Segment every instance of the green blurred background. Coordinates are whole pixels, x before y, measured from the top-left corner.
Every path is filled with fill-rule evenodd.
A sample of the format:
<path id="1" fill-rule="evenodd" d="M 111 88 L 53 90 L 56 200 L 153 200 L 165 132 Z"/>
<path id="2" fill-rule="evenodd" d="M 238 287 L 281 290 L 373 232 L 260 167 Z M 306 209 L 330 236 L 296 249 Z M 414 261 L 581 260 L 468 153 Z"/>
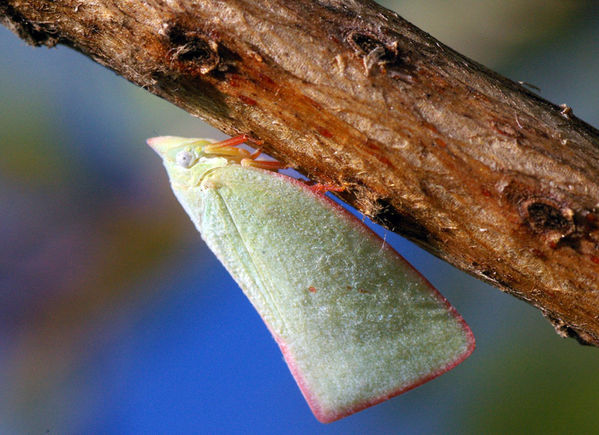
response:
<path id="1" fill-rule="evenodd" d="M 453 371 L 411 392 L 325 427 L 313 419 L 269 334 L 236 285 L 207 250 L 170 191 L 158 158 L 144 144 L 146 137 L 167 134 L 224 138 L 222 134 L 66 47 L 33 49 L 0 27 L 0 205 L 0 433 L 60 433 L 93 432 L 114 433 L 171 432 L 396 433 L 577 433 L 599 431 L 599 350 L 559 338 L 537 310 L 458 271 L 391 233 L 386 239 L 440 289 L 465 317 L 478 339 L 475 353 Z M 599 6 L 597 2 L 552 0 L 504 1 L 387 1 L 381 2 L 458 51 L 515 80 L 524 80 L 540 87 L 543 98 L 572 106 L 576 116 L 599 127 Z"/>

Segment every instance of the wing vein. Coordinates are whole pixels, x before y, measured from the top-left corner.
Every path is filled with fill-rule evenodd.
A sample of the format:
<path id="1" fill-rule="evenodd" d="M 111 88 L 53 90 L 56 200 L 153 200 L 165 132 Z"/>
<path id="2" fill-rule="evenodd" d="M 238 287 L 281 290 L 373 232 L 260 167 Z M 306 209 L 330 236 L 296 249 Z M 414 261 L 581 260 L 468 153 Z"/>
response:
<path id="1" fill-rule="evenodd" d="M 278 317 L 285 331 L 288 330 L 287 324 L 276 302 L 271 289 L 274 287 L 270 279 L 267 278 L 262 272 L 264 265 L 261 264 L 252 253 L 248 246 L 247 240 L 244 238 L 243 234 L 240 230 L 240 227 L 236 221 L 235 217 L 225 199 L 217 188 L 216 193 L 222 202 L 222 203 L 235 228 L 235 230 L 241 241 L 244 249 L 251 261 L 263 285 L 263 290 L 269 300 L 269 303 Z M 258 284 L 257 287 L 261 287 Z"/>

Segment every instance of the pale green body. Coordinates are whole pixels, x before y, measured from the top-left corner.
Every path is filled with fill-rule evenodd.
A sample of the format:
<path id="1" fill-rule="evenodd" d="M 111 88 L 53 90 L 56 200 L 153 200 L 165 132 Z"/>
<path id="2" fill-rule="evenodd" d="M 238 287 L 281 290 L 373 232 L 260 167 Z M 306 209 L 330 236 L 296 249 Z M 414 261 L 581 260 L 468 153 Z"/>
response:
<path id="1" fill-rule="evenodd" d="M 335 206 L 328 200 L 286 177 L 262 170 L 244 167 L 221 158 L 201 160 L 188 170 L 165 158 L 165 163 L 175 193 L 206 242 L 236 280 L 265 321 L 281 347 L 293 373 L 316 416 L 322 421 L 332 421 L 417 385 L 453 367 L 472 351 L 474 343 L 468 327 L 429 284 L 389 247 L 359 222 Z M 152 145 L 164 156 L 169 154 L 159 149 L 159 140 L 171 147 L 187 139 L 158 137 Z"/>

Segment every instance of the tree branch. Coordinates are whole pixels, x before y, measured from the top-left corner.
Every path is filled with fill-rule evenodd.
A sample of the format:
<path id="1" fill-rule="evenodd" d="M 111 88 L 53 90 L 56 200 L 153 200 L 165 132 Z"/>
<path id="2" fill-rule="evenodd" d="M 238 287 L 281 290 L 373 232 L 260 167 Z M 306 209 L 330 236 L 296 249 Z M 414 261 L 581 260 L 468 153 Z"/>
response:
<path id="1" fill-rule="evenodd" d="M 313 179 L 345 187 L 342 198 L 388 228 L 402 234 L 434 254 L 464 270 L 540 308 L 562 336 L 574 336 L 584 343 L 599 345 L 599 132 L 573 116 L 569 108 L 552 105 L 519 85 L 458 54 L 389 11 L 367 0 L 265 0 L 149 1 L 5 0 L 0 6 L 0 20 L 33 45 L 68 44 L 135 83 L 202 118 L 229 134 L 248 133 L 265 141 L 264 150 Z"/>

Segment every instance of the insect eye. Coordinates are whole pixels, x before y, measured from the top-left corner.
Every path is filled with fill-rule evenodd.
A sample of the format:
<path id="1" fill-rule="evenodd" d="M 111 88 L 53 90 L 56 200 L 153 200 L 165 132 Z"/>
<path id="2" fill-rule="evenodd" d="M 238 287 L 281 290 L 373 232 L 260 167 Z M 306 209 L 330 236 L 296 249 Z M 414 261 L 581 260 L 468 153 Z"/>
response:
<path id="1" fill-rule="evenodd" d="M 176 156 L 176 163 L 180 166 L 186 168 L 188 168 L 192 166 L 195 160 L 195 157 L 193 153 L 189 151 L 180 151 Z"/>

